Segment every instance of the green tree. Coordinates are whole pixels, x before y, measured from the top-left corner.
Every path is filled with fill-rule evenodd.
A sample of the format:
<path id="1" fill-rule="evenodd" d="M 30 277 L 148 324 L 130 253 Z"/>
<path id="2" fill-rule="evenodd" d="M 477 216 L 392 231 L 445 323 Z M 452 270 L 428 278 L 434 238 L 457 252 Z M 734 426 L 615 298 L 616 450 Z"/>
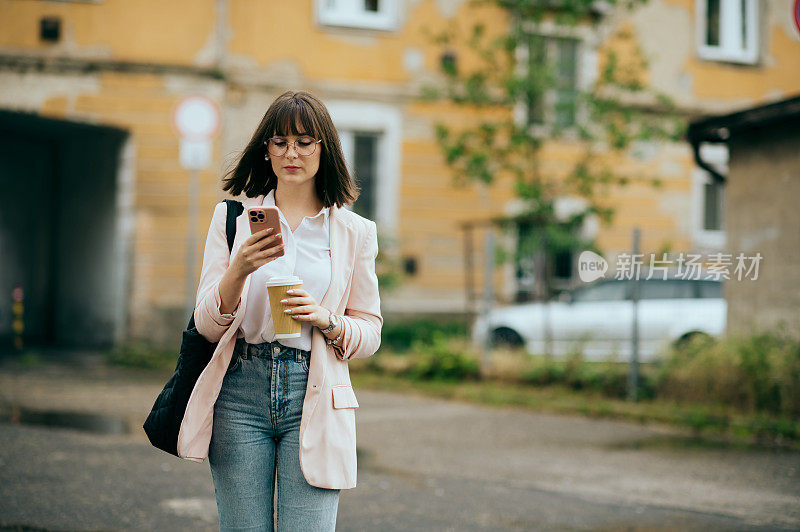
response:
<path id="1" fill-rule="evenodd" d="M 446 31 L 428 36 L 441 47 L 441 83 L 423 88 L 423 99 L 446 101 L 477 112 L 478 120 L 466 127 L 454 127 L 443 122 L 435 125 L 436 139 L 459 187 L 479 182 L 490 186 L 502 175 L 513 177 L 515 193 L 525 207 L 522 214 L 498 223 L 518 229 L 519 243 L 513 256 L 517 264 L 541 250 L 546 257 L 582 249 L 597 249 L 593 242 L 581 240 L 578 229 L 591 214 L 607 225 L 613 218 L 613 209 L 603 200 L 612 185 L 626 185 L 630 179 L 605 163 L 613 155 L 622 156 L 634 141 L 678 141 L 686 128 L 669 97 L 646 88 L 640 76 L 648 64 L 628 31 L 617 32 L 616 39 L 627 42 L 634 51 L 622 59 L 610 51 L 593 87 L 583 88 L 575 82 L 579 40 L 569 37 L 571 30 L 597 32 L 604 18 L 599 6 L 608 11 L 616 9 L 630 10 L 647 0 L 609 0 L 602 3 L 590 0 L 473 0 L 475 6 L 495 5 L 507 14 L 508 26 L 499 37 L 478 21 L 465 32 L 452 24 Z M 574 166 L 561 176 L 542 170 L 542 148 L 548 140 L 568 141 L 581 148 Z M 566 196 L 582 198 L 582 207 L 565 218 L 557 215 L 555 199 Z M 459 68 L 458 54 L 464 52 L 478 58 L 475 68 Z M 544 34 L 540 26 L 546 18 L 562 31 L 558 35 Z M 549 294 L 550 278 L 542 279 Z M 659 180 L 651 180 L 652 186 L 660 186 Z"/>

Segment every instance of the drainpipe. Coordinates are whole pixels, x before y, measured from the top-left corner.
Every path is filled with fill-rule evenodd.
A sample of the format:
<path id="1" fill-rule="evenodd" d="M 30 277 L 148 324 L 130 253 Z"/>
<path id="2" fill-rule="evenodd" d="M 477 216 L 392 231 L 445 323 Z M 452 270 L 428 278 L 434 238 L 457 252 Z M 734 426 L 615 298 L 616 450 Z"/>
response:
<path id="1" fill-rule="evenodd" d="M 721 174 L 711 165 L 702 159 L 700 153 L 700 145 L 702 140 L 698 138 L 691 138 L 691 143 L 693 151 L 694 159 L 697 165 L 711 174 L 715 182 L 724 184 L 726 180 L 725 176 Z M 727 128 L 721 128 L 716 131 L 721 142 L 725 142 L 729 138 L 730 134 Z"/>

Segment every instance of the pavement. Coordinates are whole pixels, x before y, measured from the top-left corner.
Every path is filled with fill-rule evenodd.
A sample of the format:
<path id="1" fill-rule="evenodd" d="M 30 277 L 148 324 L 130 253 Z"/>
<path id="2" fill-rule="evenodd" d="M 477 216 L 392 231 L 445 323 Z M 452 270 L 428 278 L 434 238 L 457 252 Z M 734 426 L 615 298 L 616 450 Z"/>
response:
<path id="1" fill-rule="evenodd" d="M 572 416 L 543 414 L 519 408 L 499 408 L 357 388 L 358 487 L 341 493 L 336 530 L 704 530 L 800 530 L 800 452 L 733 448 L 694 445 L 680 429 Z M 108 367 L 100 354 L 46 359 L 37 365 L 23 365 L 8 359 L 0 361 L 0 530 L 218 530 L 213 486 L 207 462 L 197 464 L 176 458 L 151 447 L 140 427 L 168 374 Z"/>

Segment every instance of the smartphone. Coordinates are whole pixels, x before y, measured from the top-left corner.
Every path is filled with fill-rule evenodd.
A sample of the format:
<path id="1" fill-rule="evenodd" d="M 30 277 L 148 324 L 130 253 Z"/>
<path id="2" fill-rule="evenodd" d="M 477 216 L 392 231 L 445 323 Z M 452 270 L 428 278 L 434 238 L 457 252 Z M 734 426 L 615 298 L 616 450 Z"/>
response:
<path id="1" fill-rule="evenodd" d="M 281 233 L 280 217 L 277 207 L 248 207 L 248 215 L 251 234 L 261 231 L 268 228 L 273 228 L 273 232 L 269 236 Z M 284 251 L 280 250 L 276 256 L 284 256 Z"/>

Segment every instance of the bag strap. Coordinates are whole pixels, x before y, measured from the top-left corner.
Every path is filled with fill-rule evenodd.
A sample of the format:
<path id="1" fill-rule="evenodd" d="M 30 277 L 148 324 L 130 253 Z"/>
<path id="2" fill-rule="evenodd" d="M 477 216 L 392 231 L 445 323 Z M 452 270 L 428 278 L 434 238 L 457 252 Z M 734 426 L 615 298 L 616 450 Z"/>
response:
<path id="1" fill-rule="evenodd" d="M 227 206 L 226 227 L 226 235 L 229 252 L 231 252 L 236 232 L 236 220 L 243 211 L 243 204 L 237 200 L 224 199 Z M 193 312 L 186 330 L 190 330 L 195 328 L 194 318 L 194 314 Z"/>
<path id="2" fill-rule="evenodd" d="M 224 201 L 227 206 L 226 231 L 227 242 L 230 254 L 233 245 L 236 233 L 236 220 L 239 215 L 241 215 L 244 209 L 242 203 L 235 200 L 225 199 Z"/>

